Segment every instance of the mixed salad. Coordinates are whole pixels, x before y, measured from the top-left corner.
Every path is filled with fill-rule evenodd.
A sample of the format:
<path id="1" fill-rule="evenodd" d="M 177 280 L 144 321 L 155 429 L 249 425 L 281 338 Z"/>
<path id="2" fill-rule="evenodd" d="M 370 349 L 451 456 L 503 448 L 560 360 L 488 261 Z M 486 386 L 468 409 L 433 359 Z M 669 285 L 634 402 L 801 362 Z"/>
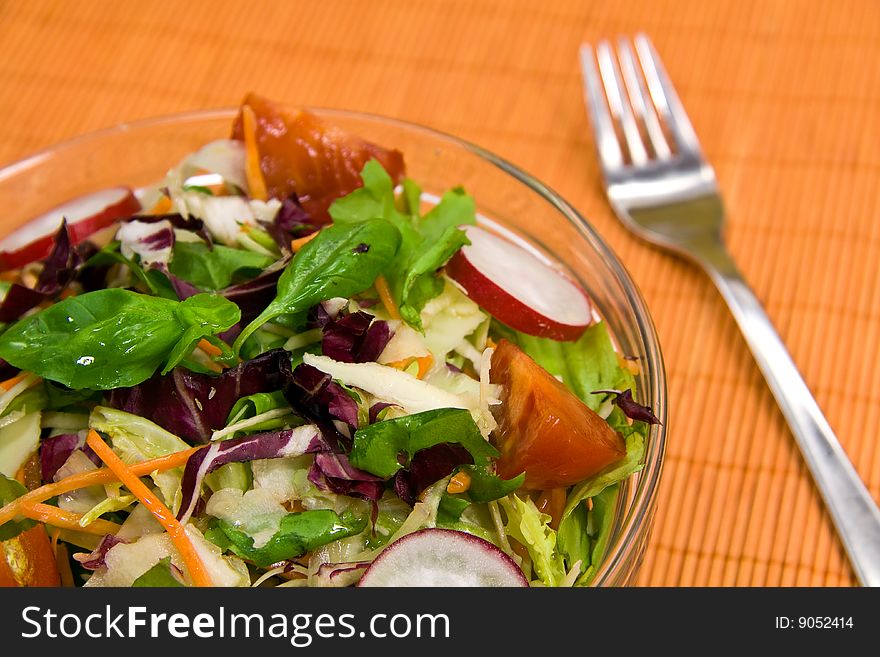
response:
<path id="1" fill-rule="evenodd" d="M 133 586 L 588 586 L 602 561 L 614 520 L 620 482 L 641 468 L 651 411 L 632 400 L 639 362 L 618 353 L 584 290 L 539 254 L 478 222 L 473 199 L 460 187 L 431 198 L 406 176 L 403 155 L 349 134 L 314 115 L 248 95 L 227 139 L 208 144 L 179 163 L 158 185 L 143 189 L 112 188 L 69 202 L 0 243 L 0 585 Z"/>

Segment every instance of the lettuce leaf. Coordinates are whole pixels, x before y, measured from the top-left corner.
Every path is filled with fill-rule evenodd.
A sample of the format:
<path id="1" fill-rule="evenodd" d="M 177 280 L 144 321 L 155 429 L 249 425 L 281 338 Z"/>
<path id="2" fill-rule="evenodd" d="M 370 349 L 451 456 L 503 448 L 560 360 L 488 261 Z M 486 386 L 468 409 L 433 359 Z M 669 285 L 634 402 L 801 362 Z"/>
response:
<path id="1" fill-rule="evenodd" d="M 560 586 L 564 580 L 566 575 L 564 559 L 557 549 L 557 534 L 549 525 L 551 517 L 540 512 L 530 498 L 524 500 L 516 495 L 512 494 L 498 500 L 498 504 L 503 508 L 507 516 L 505 530 L 508 535 L 523 545 L 528 550 L 536 574 L 543 584 L 553 587 Z"/>

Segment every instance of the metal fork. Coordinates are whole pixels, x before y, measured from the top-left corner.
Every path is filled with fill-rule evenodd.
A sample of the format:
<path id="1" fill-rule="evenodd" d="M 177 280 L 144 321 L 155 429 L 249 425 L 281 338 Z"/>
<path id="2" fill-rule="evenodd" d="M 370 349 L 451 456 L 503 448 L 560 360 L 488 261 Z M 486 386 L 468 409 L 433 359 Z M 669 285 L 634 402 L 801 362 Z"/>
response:
<path id="1" fill-rule="evenodd" d="M 585 85 L 585 94 L 609 201 L 620 220 L 643 238 L 693 260 L 710 276 L 731 310 L 790 427 L 829 510 L 858 579 L 865 586 L 880 586 L 880 511 L 841 446 L 760 303 L 743 278 L 724 245 L 721 232 L 724 210 L 714 171 L 701 152 L 697 136 L 650 40 L 640 33 L 632 42 L 620 38 L 616 53 L 606 40 L 594 49 L 584 43 L 580 56 Z"/>

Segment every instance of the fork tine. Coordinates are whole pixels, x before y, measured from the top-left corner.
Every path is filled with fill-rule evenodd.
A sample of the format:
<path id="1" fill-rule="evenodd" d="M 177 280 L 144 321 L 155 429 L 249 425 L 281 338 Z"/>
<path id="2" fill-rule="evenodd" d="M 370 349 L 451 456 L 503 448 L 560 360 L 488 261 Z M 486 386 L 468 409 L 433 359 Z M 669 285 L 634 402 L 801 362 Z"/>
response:
<path id="1" fill-rule="evenodd" d="M 679 150 L 700 154 L 700 147 L 695 131 L 652 43 L 645 34 L 639 33 L 634 40 L 636 49 L 647 83 L 649 91 L 655 107 L 674 135 Z"/>
<path id="2" fill-rule="evenodd" d="M 634 55 L 629 40 L 622 38 L 618 42 L 618 56 L 622 73 L 629 95 L 631 104 L 635 115 L 645 126 L 649 141 L 657 158 L 663 160 L 671 157 L 671 152 L 654 109 L 648 109 L 645 99 L 647 94 L 643 77 L 638 72 L 635 64 Z"/>
<path id="3" fill-rule="evenodd" d="M 604 40 L 597 45 L 597 57 L 599 68 L 612 116 L 620 122 L 631 160 L 634 165 L 641 165 L 647 163 L 648 159 L 634 116 L 625 92 L 616 60 L 608 42 Z"/>
<path id="4" fill-rule="evenodd" d="M 612 118 L 607 107 L 591 46 L 583 44 L 580 49 L 580 59 L 584 84 L 584 97 L 590 116 L 595 139 L 602 166 L 606 171 L 617 169 L 623 166 L 623 155 L 616 134 Z"/>

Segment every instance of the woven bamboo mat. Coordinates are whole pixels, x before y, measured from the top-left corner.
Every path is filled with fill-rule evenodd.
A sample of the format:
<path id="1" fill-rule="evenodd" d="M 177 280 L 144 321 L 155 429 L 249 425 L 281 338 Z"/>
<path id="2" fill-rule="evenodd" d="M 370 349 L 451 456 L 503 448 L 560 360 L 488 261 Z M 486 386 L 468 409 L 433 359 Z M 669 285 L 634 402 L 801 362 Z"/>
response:
<path id="1" fill-rule="evenodd" d="M 0 162 L 7 162 L 58 140 L 123 121 L 195 108 L 234 105 L 249 88 L 288 102 L 372 111 L 424 123 L 477 142 L 537 174 L 589 217 L 624 261 L 644 293 L 659 330 L 668 367 L 670 394 L 669 447 L 656 525 L 640 578 L 644 585 L 850 585 L 854 579 L 784 423 L 724 305 L 706 279 L 687 264 L 637 241 L 618 224 L 604 201 L 580 89 L 576 55 L 579 42 L 643 30 L 653 37 L 721 181 L 729 213 L 727 236 L 731 250 L 769 312 L 850 456 L 875 496 L 880 498 L 880 457 L 875 432 L 880 423 L 880 124 L 880 4 L 870 1 L 765 1 L 569 0 L 423 0 L 362 2 L 358 0 L 162 2 L 0 0 Z"/>

